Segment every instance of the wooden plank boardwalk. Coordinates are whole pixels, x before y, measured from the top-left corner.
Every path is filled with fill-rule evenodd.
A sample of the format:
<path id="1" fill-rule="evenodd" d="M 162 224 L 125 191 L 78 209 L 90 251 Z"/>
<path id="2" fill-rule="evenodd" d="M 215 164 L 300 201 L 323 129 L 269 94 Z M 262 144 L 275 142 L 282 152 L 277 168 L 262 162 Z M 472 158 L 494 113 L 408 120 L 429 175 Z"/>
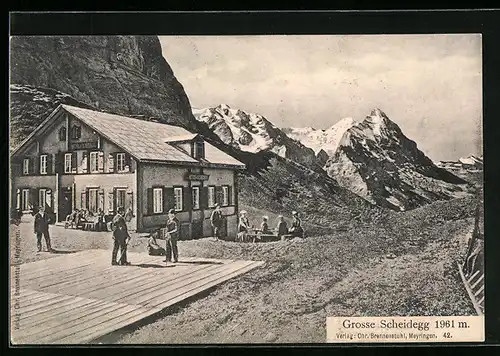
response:
<path id="1" fill-rule="evenodd" d="M 13 344 L 79 344 L 86 343 L 157 313 L 183 300 L 262 265 L 263 261 L 224 260 L 184 257 L 176 264 L 165 265 L 163 256 L 150 256 L 144 253 L 128 253 L 132 266 L 110 266 L 111 251 L 103 250 L 88 250 L 80 252 L 11 267 L 11 338 Z"/>

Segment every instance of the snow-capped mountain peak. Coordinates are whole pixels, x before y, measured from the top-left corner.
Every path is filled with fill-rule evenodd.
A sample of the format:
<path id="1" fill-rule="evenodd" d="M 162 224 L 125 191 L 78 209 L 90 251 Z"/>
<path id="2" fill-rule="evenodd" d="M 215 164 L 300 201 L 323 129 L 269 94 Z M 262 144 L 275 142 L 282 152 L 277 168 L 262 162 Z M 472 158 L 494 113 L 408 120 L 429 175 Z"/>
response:
<path id="1" fill-rule="evenodd" d="M 417 144 L 406 136 L 395 122 L 391 121 L 381 109 L 374 109 L 363 121 L 349 128 L 343 136 L 337 150 L 325 165 L 325 170 L 343 186 L 372 202 L 392 209 L 401 210 L 411 209 L 433 201 L 467 195 L 469 188 L 464 180 L 436 166 L 423 152 L 418 149 Z"/>
<path id="2" fill-rule="evenodd" d="M 262 115 L 233 108 L 226 104 L 219 104 L 218 106 L 192 110 L 193 114 L 198 121 L 206 123 L 211 130 L 218 135 L 223 142 L 234 147 L 244 151 L 255 153 L 262 151 L 271 151 L 283 157 L 292 158 L 302 163 L 312 163 L 315 159 L 314 151 L 291 139 L 282 131 L 274 125 Z"/>
<path id="3" fill-rule="evenodd" d="M 356 124 L 355 120 L 350 117 L 346 117 L 336 123 L 327 129 L 315 129 L 311 127 L 297 128 L 290 128 L 284 129 L 288 136 L 300 142 L 306 146 L 312 148 L 317 155 L 322 150 L 330 156 L 334 154 L 345 132 L 350 128 Z"/>

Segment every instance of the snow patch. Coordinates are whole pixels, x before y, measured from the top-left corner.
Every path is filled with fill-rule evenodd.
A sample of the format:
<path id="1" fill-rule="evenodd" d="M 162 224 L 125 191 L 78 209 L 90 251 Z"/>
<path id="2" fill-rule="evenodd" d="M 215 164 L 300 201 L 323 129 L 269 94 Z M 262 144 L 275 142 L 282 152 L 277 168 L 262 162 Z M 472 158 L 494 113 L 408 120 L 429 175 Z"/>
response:
<path id="1" fill-rule="evenodd" d="M 290 131 L 287 135 L 291 138 L 300 142 L 305 146 L 313 149 L 316 155 L 320 150 L 324 150 L 331 157 L 337 149 L 344 134 L 347 130 L 356 124 L 352 117 L 346 117 L 330 127 L 330 128 L 323 130 L 310 127 L 299 127 L 289 128 Z"/>

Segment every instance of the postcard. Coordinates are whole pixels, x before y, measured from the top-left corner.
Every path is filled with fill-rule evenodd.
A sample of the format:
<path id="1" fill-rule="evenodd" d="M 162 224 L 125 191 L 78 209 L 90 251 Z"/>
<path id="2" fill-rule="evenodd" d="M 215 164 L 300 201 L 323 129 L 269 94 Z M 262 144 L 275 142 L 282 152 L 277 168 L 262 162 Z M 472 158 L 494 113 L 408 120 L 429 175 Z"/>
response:
<path id="1" fill-rule="evenodd" d="M 482 34 L 443 34 L 384 35 L 120 36 L 11 36 L 10 41 L 10 339 L 12 345 L 152 344 L 413 343 L 484 342 L 484 270 L 482 106 Z"/>

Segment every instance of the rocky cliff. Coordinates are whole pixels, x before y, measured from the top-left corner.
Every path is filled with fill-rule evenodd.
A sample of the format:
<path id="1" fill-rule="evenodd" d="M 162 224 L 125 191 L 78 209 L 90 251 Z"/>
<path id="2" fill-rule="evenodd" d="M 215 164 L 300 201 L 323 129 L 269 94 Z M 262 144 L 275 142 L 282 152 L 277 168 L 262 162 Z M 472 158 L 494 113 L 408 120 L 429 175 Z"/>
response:
<path id="1" fill-rule="evenodd" d="M 156 36 L 127 36 L 37 37 L 23 36 L 11 38 L 11 83 L 51 89 L 64 93 L 78 101 L 106 111 L 129 115 L 137 114 L 159 118 L 164 122 L 180 125 L 193 130 L 198 127 L 192 115 L 189 101 L 182 86 L 175 77 L 169 65 L 163 57 L 159 40 Z"/>
<path id="2" fill-rule="evenodd" d="M 399 126 L 392 121 L 380 109 L 376 109 L 361 122 L 348 129 L 343 136 L 335 153 L 326 163 L 325 168 L 329 175 L 337 180 L 340 185 L 378 205 L 396 210 L 408 210 L 438 200 L 444 200 L 467 195 L 472 189 L 464 180 L 445 170 L 438 167 L 422 152 L 417 148 L 417 144 L 405 136 Z"/>

